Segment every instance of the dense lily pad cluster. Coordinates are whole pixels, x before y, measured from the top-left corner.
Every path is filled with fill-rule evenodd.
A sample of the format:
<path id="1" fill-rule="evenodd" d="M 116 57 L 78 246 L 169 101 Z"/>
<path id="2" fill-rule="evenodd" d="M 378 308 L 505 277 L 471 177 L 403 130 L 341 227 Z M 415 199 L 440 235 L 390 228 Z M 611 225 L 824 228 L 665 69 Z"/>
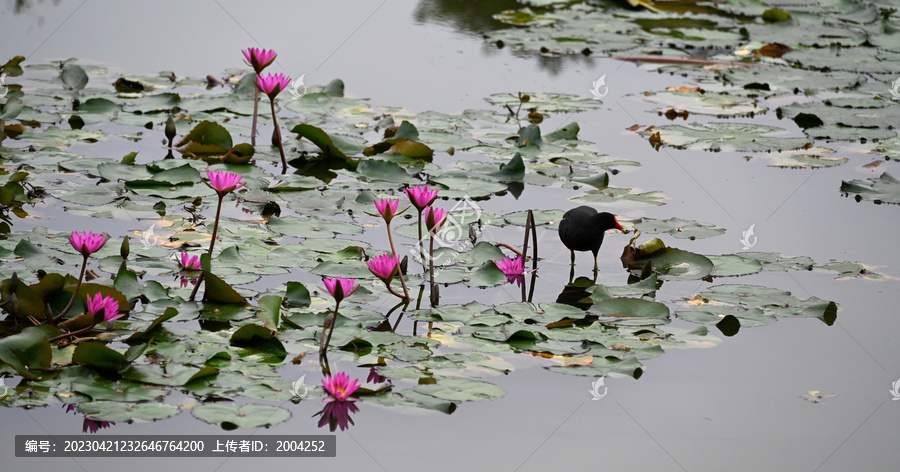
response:
<path id="1" fill-rule="evenodd" d="M 371 106 L 365 99 L 345 97 L 343 81 L 312 88 L 300 98 L 276 97 L 285 84 L 254 80 L 268 56 L 247 58 L 255 72 L 228 76 L 224 87 L 206 90 L 207 82 L 167 74 L 110 78 L 103 69 L 69 62 L 27 67 L 4 103 L 0 165 L 9 177 L 0 201 L 13 216 L 24 217 L 27 204 L 42 213 L 54 205 L 81 221 L 130 235 L 117 250 L 110 244 L 97 245 L 35 224 L 19 230 L 11 217 L 0 228 L 0 303 L 5 317 L 0 326 L 0 372 L 19 381 L 0 402 L 16 408 L 61 404 L 106 428 L 116 422 L 165 419 L 180 413 L 185 405 L 167 401 L 174 390 L 195 398 L 189 414 L 209 423 L 254 427 L 288 420 L 297 388 L 280 368 L 323 349 L 323 384 L 330 400 L 321 413 L 320 426 L 348 428 L 360 402 L 453 412 L 461 402 L 494 400 L 506 393 L 489 379 L 515 370 L 507 356 L 524 352 L 552 371 L 572 375 L 640 377 L 646 361 L 671 348 L 708 348 L 722 341 L 704 325 L 715 325 L 724 336 L 783 317 L 814 317 L 833 324 L 837 305 L 815 298 L 800 300 L 783 291 L 751 285 L 719 284 L 696 295 L 689 310 L 670 311 L 668 298 L 656 296 L 664 280 L 708 280 L 772 270 L 828 269 L 846 276 L 878 276 L 857 263 L 832 262 L 819 266 L 812 260 L 764 253 L 706 256 L 651 241 L 634 248 L 625 262 L 633 283 L 621 286 L 598 285 L 579 278 L 556 301 L 534 300 L 524 286 L 527 250 L 512 258 L 493 241 L 479 240 L 478 227 L 522 226 L 553 231 L 564 209 L 542 208 L 499 215 L 492 212 L 491 197 L 521 194 L 526 185 L 577 191 L 575 199 L 615 208 L 665 204 L 664 194 L 610 186 L 610 173 L 640 164 L 601 154 L 593 144 L 579 139 L 575 121 L 546 134 L 539 123 L 556 113 L 585 111 L 600 106 L 594 99 L 560 94 L 497 94 L 487 99 L 493 108 L 450 114 Z M 257 86 L 270 96 L 271 110 L 295 135 L 269 145 L 234 144 L 233 136 L 250 136 Z M 675 218 L 631 222 L 634 229 L 697 240 L 724 232 L 711 224 Z M 522 301 L 492 304 L 487 297 L 470 293 L 438 304 L 435 287 L 486 288 L 522 284 Z M 367 226 L 392 223 L 404 243 L 389 251 L 359 239 Z M 351 359 L 371 372 L 366 387 L 342 373 L 331 374 L 327 354 Z M 102 314 L 105 325 L 57 326 L 52 322 L 64 312 Z M 402 223 L 396 197 L 406 192 L 430 236 L 425 239 L 418 223 Z M 387 310 L 393 276 L 404 280 L 400 306 Z M 340 309 L 311 288 L 321 277 Z M 668 326 L 673 316 L 702 325 L 692 330 Z M 455 205 L 449 210 L 434 206 L 438 191 Z M 113 159 L 108 148 L 142 149 Z M 785 138 L 764 131 L 757 146 Z M 148 141 L 173 142 L 156 155 Z M 430 281 L 432 303 L 421 303 L 426 280 Z M 423 240 L 442 242 L 424 256 Z M 91 277 L 84 283 L 72 275 L 80 267 Z M 274 116 L 258 115 L 262 128 L 274 123 Z M 525 102 L 532 110 L 524 120 L 517 115 Z M 686 143 L 714 139 L 714 131 Z M 284 155 L 291 172 L 278 171 Z M 21 61 L 4 65 L 10 76 Z M 209 402 L 205 399 L 244 399 L 240 402 Z M 407 255 L 421 266 L 400 262 Z M 537 272 L 531 270 L 532 293 Z"/>
<path id="2" fill-rule="evenodd" d="M 660 106 L 656 111 L 670 120 L 693 118 L 693 123 L 634 126 L 658 150 L 660 146 L 711 151 L 733 151 L 766 157 L 777 167 L 802 168 L 834 167 L 847 162 L 848 158 L 832 156 L 847 141 L 859 142 L 867 152 L 897 160 L 895 123 L 900 112 L 900 37 L 896 4 L 855 0 L 799 2 L 729 0 L 722 2 L 666 2 L 524 1 L 527 7 L 497 13 L 494 18 L 512 27 L 486 33 L 486 39 L 499 47 L 509 47 L 545 55 L 601 55 L 640 63 L 644 68 L 688 77 L 689 85 L 644 93 L 644 99 Z M 857 180 L 843 181 L 840 192 L 877 203 L 896 203 L 900 187 L 889 172 L 867 182 Z M 712 121 L 706 118 L 754 117 L 774 110 L 780 126 L 730 121 Z"/>

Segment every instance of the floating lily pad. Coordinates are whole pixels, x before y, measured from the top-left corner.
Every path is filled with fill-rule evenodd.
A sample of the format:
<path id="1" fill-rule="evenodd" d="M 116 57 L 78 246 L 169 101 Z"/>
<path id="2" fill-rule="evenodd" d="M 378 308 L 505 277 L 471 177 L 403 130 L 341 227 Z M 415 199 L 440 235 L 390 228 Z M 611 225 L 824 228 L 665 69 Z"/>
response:
<path id="1" fill-rule="evenodd" d="M 660 280 L 695 280 L 704 278 L 712 272 L 714 265 L 712 261 L 705 256 L 675 248 L 667 247 L 647 255 L 635 258 L 629 269 L 638 276 L 646 264 L 650 261 L 653 272 L 658 274 Z"/>
<path id="2" fill-rule="evenodd" d="M 694 123 L 689 126 L 679 125 L 663 125 L 649 128 L 641 133 L 648 136 L 658 132 L 662 144 L 678 148 L 714 151 L 766 152 L 782 150 L 793 150 L 802 148 L 813 144 L 808 138 L 788 137 L 788 132 L 783 129 L 770 126 L 745 123 L 715 122 L 706 124 Z"/>
<path id="3" fill-rule="evenodd" d="M 671 218 L 664 220 L 649 219 L 646 218 L 634 226 L 643 233 L 652 234 L 667 233 L 676 238 L 693 240 L 698 238 L 703 239 L 723 234 L 726 230 L 722 228 L 717 227 L 713 224 L 675 218 Z"/>
<path id="4" fill-rule="evenodd" d="M 859 201 L 863 199 L 871 201 L 877 204 L 885 203 L 900 204 L 900 182 L 886 171 L 877 178 L 862 180 L 857 179 L 849 181 L 842 181 L 840 191 L 849 194 L 854 194 L 855 198 Z"/>
<path id="5" fill-rule="evenodd" d="M 223 424 L 228 423 L 245 428 L 254 428 L 281 423 L 291 417 L 291 413 L 286 409 L 267 405 L 253 404 L 239 405 L 235 403 L 211 403 L 198 406 L 191 409 L 191 414 L 195 417 L 211 424 Z"/>
<path id="6" fill-rule="evenodd" d="M 419 385 L 414 388 L 415 392 L 443 400 L 456 402 L 471 401 L 488 401 L 503 397 L 506 393 L 503 389 L 493 384 L 479 380 L 456 377 L 439 377 L 436 383 L 431 384 Z"/>
<path id="7" fill-rule="evenodd" d="M 177 415 L 180 411 L 179 407 L 162 403 L 125 403 L 114 401 L 93 401 L 78 404 L 78 412 L 84 414 L 87 418 L 99 421 L 123 422 L 136 421 L 156 421 Z"/>
<path id="8" fill-rule="evenodd" d="M 605 318 L 610 318 L 612 324 L 621 325 L 651 325 L 660 324 L 661 321 L 668 322 L 669 310 L 667 306 L 661 303 L 637 298 L 620 297 L 605 299 L 595 304 L 589 311 Z"/>
<path id="9" fill-rule="evenodd" d="M 731 255 L 711 256 L 706 256 L 715 266 L 709 274 L 714 277 L 733 276 L 739 276 L 753 274 L 762 271 L 762 265 L 759 260 L 738 255 L 729 254 Z"/>

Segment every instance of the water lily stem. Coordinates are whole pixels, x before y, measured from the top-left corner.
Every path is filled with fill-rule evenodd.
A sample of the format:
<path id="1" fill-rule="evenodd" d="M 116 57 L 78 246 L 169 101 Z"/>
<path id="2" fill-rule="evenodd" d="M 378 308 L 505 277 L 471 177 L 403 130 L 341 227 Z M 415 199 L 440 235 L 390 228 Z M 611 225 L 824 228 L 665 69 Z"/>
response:
<path id="1" fill-rule="evenodd" d="M 47 341 L 50 343 L 52 343 L 64 338 L 75 336 L 85 333 L 93 329 L 96 325 L 96 323 L 92 323 L 90 326 L 71 332 L 60 335 L 52 338 Z"/>
<path id="2" fill-rule="evenodd" d="M 410 298 L 406 283 L 401 269 L 398 266 L 398 275 L 400 279 L 404 293 L 403 297 L 398 294 L 394 293 L 389 284 L 387 284 L 389 290 L 395 295 L 406 300 L 410 300 Z M 389 239 L 390 246 L 392 251 L 392 255 L 397 259 L 397 254 L 395 248 L 389 222 L 386 226 Z"/>
<path id="3" fill-rule="evenodd" d="M 88 257 L 87 255 L 83 255 L 83 262 L 78 281 L 75 287 L 73 294 L 65 308 L 60 312 L 60 314 L 53 318 L 52 323 L 57 321 L 66 315 L 73 305 L 78 293 L 83 280 L 85 274 Z"/>
<path id="4" fill-rule="evenodd" d="M 417 247 L 419 248 L 420 257 L 423 262 L 423 268 L 424 266 L 424 260 L 425 256 L 424 251 L 424 242 L 422 228 L 422 219 L 423 209 L 418 209 L 418 243 Z"/>
<path id="5" fill-rule="evenodd" d="M 430 288 L 430 294 L 431 304 L 433 307 L 437 305 L 437 297 L 435 292 L 434 269 L 433 258 L 433 254 L 434 232 L 430 231 L 429 258 L 429 266 Z"/>
<path id="6" fill-rule="evenodd" d="M 390 284 L 386 283 L 386 286 L 389 292 L 393 295 L 403 300 L 408 301 L 410 298 L 407 296 L 402 295 L 393 290 Z"/>
<path id="7" fill-rule="evenodd" d="M 406 299 L 408 300 L 403 300 L 395 306 L 389 310 L 385 317 L 386 317 L 386 321 L 391 316 L 393 312 L 397 310 L 400 306 L 404 306 L 404 311 L 410 302 L 410 300 Z M 403 312 L 398 316 L 397 320 L 391 329 L 391 333 L 395 332 L 400 322 L 403 317 Z"/>
<path id="8" fill-rule="evenodd" d="M 533 211 L 529 210 L 528 216 L 528 220 L 530 223 L 531 231 L 533 242 L 532 265 L 532 269 L 535 270 L 537 269 L 538 261 L 538 240 L 536 230 L 536 226 L 534 218 Z M 523 267 L 525 261 L 523 259 Z"/>
<path id="9" fill-rule="evenodd" d="M 494 244 L 498 247 L 503 247 L 508 249 L 513 252 L 520 257 L 524 255 L 519 251 L 519 250 L 512 246 L 508 244 L 500 242 Z"/>
<path id="10" fill-rule="evenodd" d="M 275 134 L 279 149 L 282 162 L 282 174 L 285 174 L 287 170 L 287 164 L 285 154 L 283 147 L 282 138 L 278 124 L 275 109 L 274 102 L 274 98 L 270 98 L 270 100 L 273 122 L 275 130 Z"/>
<path id="11" fill-rule="evenodd" d="M 224 198 L 224 195 L 220 194 L 218 200 L 217 208 L 216 213 L 212 237 L 208 253 L 211 259 L 214 248 L 217 238 L 218 227 L 220 218 L 221 210 Z"/>
<path id="12" fill-rule="evenodd" d="M 255 87 L 254 104 L 253 117 L 251 129 L 251 145 L 255 146 L 255 141 L 257 133 L 258 110 L 259 94 L 259 89 Z"/>
<path id="13" fill-rule="evenodd" d="M 325 327 L 323 327 L 323 331 L 320 340 L 320 355 L 327 351 L 337 319 L 340 300 L 337 300 L 333 316 L 330 327 L 328 327 L 328 334 L 327 339 L 324 339 L 325 335 Z"/>
<path id="14" fill-rule="evenodd" d="M 224 194 L 219 195 L 211 242 L 208 253 L 211 260 L 214 248 L 217 238 L 218 226 L 220 218 L 221 210 L 224 198 Z M 204 279 L 202 272 L 193 288 L 188 301 L 194 301 L 199 288 Z"/>

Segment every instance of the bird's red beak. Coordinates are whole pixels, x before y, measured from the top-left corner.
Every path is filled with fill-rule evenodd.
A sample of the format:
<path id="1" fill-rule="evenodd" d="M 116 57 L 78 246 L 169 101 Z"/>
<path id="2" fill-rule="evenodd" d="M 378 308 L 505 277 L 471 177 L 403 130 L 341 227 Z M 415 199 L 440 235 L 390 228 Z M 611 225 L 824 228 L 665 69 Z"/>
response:
<path id="1" fill-rule="evenodd" d="M 626 232 L 626 231 L 617 220 L 615 220 L 616 226 L 616 228 L 622 231 L 622 232 Z"/>

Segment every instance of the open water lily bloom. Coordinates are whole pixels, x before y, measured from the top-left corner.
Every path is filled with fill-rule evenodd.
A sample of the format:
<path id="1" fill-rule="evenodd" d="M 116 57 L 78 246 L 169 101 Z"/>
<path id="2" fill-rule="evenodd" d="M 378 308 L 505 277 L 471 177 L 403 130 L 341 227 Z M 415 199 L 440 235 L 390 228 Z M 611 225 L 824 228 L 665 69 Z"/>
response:
<path id="1" fill-rule="evenodd" d="M 112 321 L 120 318 L 124 315 L 119 312 L 119 302 L 115 300 L 112 296 L 103 296 L 99 291 L 92 297 L 87 297 L 87 308 L 88 312 L 94 319 L 98 323 Z"/>
<path id="2" fill-rule="evenodd" d="M 404 191 L 409 198 L 412 204 L 416 207 L 418 211 L 421 211 L 434 202 L 438 194 L 438 190 L 429 190 L 428 185 L 416 186 L 405 188 Z"/>
<path id="3" fill-rule="evenodd" d="M 339 373 L 332 377 L 327 375 L 326 378 L 322 380 L 323 386 L 330 396 L 325 400 L 326 402 L 337 401 L 356 401 L 357 399 L 350 397 L 359 387 L 358 380 L 354 379 L 351 383 L 349 376 L 345 373 Z"/>
<path id="4" fill-rule="evenodd" d="M 503 257 L 500 261 L 493 261 L 497 266 L 505 275 L 510 276 L 522 275 L 524 272 L 524 265 L 521 257 L 516 257 L 515 259 Z"/>
<path id="5" fill-rule="evenodd" d="M 290 84 L 291 78 L 284 74 L 279 73 L 275 74 L 267 74 L 264 78 L 261 74 L 256 77 L 255 82 L 258 88 L 267 95 L 272 100 L 282 91 L 286 89 Z"/>
<path id="6" fill-rule="evenodd" d="M 349 297 L 359 286 L 359 284 L 355 284 L 355 280 L 351 278 L 337 277 L 332 277 L 330 278 L 324 278 L 323 281 L 329 293 L 334 297 L 337 302 L 339 302 L 344 298 Z"/>
<path id="7" fill-rule="evenodd" d="M 197 255 L 191 256 L 187 251 L 182 251 L 180 255 L 180 264 L 183 270 L 201 270 L 201 264 Z"/>
<path id="8" fill-rule="evenodd" d="M 92 231 L 79 233 L 73 231 L 71 235 L 68 239 L 73 248 L 79 252 L 85 257 L 87 257 L 101 248 L 107 240 L 106 236 L 102 234 L 94 234 Z"/>
<path id="9" fill-rule="evenodd" d="M 384 254 L 379 256 L 372 258 L 367 264 L 371 272 L 384 282 L 389 284 L 395 275 L 399 267 L 399 259 L 397 256 L 389 254 Z"/>
<path id="10" fill-rule="evenodd" d="M 277 55 L 275 51 L 251 47 L 245 50 L 241 50 L 248 65 L 252 67 L 257 74 L 261 74 L 262 70 L 273 62 Z"/>
<path id="11" fill-rule="evenodd" d="M 390 223 L 394 216 L 397 215 L 397 211 L 399 206 L 399 199 L 383 199 L 379 200 L 374 201 L 376 207 L 378 211 L 387 223 Z"/>
<path id="12" fill-rule="evenodd" d="M 245 183 L 241 183 L 242 176 L 241 175 L 223 171 L 212 171 L 206 170 L 210 182 L 210 186 L 221 196 L 233 191 L 245 185 Z"/>

